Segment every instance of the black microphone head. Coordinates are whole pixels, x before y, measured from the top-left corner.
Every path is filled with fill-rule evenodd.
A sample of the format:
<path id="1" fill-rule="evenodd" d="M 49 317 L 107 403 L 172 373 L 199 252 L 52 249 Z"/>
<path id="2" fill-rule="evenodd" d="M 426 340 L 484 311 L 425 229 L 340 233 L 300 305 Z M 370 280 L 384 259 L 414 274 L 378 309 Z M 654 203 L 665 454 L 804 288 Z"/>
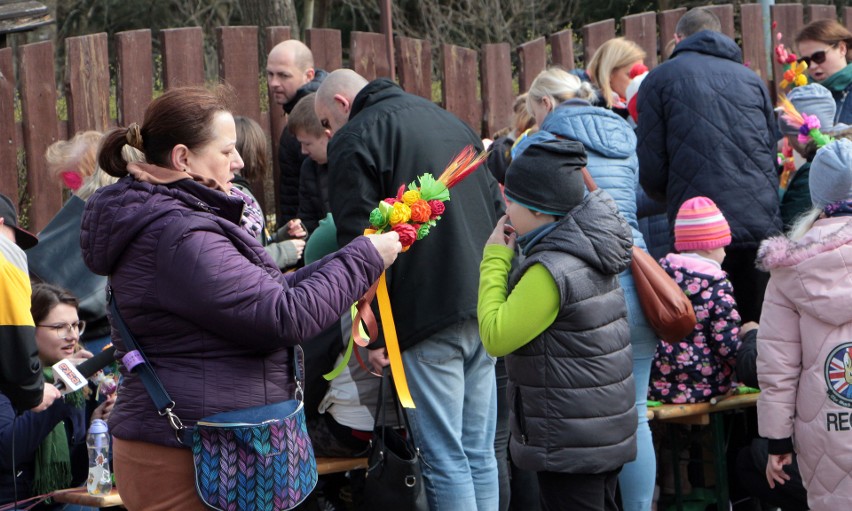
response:
<path id="1" fill-rule="evenodd" d="M 112 364 L 115 360 L 115 346 L 110 346 L 110 347 L 93 356 L 75 367 L 78 372 L 85 378 L 87 379 L 99 371 Z M 54 384 L 58 389 L 63 390 L 65 387 L 65 383 L 61 380 L 57 379 Z"/>

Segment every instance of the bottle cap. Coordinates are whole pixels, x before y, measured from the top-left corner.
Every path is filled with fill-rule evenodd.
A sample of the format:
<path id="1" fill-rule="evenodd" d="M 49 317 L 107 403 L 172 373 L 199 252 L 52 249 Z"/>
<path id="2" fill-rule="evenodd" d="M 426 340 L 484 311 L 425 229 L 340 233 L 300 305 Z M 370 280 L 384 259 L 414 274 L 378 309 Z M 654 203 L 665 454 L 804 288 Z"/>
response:
<path id="1" fill-rule="evenodd" d="M 88 433 L 93 434 L 108 433 L 108 428 L 107 424 L 104 420 L 100 419 L 94 419 L 91 423 Z"/>

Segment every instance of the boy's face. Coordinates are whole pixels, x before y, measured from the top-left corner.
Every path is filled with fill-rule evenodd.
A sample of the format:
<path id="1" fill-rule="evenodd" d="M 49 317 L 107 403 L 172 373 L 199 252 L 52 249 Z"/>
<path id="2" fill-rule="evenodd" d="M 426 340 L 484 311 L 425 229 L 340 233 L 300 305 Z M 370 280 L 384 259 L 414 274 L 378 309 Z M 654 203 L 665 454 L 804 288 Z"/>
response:
<path id="1" fill-rule="evenodd" d="M 508 199 L 506 201 L 506 213 L 511 224 L 518 236 L 523 235 L 555 220 L 553 216 L 535 212 Z"/>
<path id="2" fill-rule="evenodd" d="M 323 135 L 318 137 L 311 134 L 304 133 L 300 131 L 296 133 L 296 137 L 301 146 L 301 152 L 306 155 L 319 164 L 327 164 L 327 147 L 329 138 L 327 130 Z"/>

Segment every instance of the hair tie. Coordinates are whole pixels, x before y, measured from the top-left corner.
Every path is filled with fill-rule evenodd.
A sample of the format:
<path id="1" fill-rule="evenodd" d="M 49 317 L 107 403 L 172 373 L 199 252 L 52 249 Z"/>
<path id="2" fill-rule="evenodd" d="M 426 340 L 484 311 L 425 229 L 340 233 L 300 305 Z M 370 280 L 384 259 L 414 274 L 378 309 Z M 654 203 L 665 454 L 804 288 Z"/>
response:
<path id="1" fill-rule="evenodd" d="M 127 128 L 126 139 L 127 144 L 136 149 L 144 152 L 143 143 L 140 126 L 135 122 L 130 124 Z"/>

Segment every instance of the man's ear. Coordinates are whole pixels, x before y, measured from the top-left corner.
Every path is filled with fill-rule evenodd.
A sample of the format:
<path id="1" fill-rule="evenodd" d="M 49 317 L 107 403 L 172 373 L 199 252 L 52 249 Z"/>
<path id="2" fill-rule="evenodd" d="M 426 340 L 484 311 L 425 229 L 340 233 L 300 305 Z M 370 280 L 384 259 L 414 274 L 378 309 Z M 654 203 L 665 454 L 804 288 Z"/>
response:
<path id="1" fill-rule="evenodd" d="M 309 82 L 313 80 L 315 76 L 315 69 L 311 68 L 308 68 L 305 72 L 306 82 Z"/>
<path id="2" fill-rule="evenodd" d="M 673 37 L 675 41 L 675 44 L 677 44 L 681 42 L 684 38 L 683 34 L 675 33 Z"/>
<path id="3" fill-rule="evenodd" d="M 185 171 L 189 170 L 189 166 L 188 162 L 189 156 L 189 148 L 183 144 L 178 144 L 171 150 L 169 162 L 174 170 Z"/>
<path id="4" fill-rule="evenodd" d="M 332 138 L 332 135 L 331 130 L 327 129 L 324 129 L 323 132 L 324 136 L 328 139 Z"/>
<path id="5" fill-rule="evenodd" d="M 346 97 L 341 94 L 335 94 L 333 98 L 333 102 L 341 108 L 344 113 L 348 115 L 351 109 L 351 105 L 350 101 Z"/>

